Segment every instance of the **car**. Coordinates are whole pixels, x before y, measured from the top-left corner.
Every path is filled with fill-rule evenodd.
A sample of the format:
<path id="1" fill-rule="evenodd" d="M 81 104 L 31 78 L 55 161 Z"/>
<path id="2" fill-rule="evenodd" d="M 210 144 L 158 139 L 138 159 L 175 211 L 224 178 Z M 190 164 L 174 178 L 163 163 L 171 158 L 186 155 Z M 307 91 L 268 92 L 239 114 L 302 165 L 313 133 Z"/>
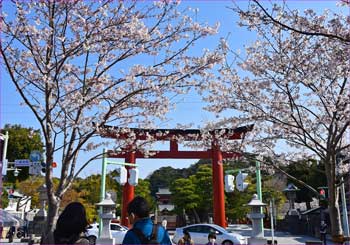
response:
<path id="1" fill-rule="evenodd" d="M 114 238 L 115 238 L 115 244 L 121 244 L 127 231 L 128 231 L 128 227 L 121 225 L 117 223 L 110 223 L 110 229 L 111 237 Z M 85 234 L 86 236 L 89 240 L 90 245 L 92 245 L 96 244 L 96 239 L 97 241 L 99 231 L 99 227 L 98 223 L 94 223 L 89 225 Z"/>
<path id="2" fill-rule="evenodd" d="M 189 232 L 191 237 L 195 244 L 208 244 L 208 233 L 216 233 L 216 244 L 231 245 L 247 244 L 246 238 L 237 233 L 229 231 L 220 226 L 213 224 L 194 224 L 179 228 L 176 228 L 175 233 L 172 240 L 176 245 L 183 236 L 183 231 L 185 230 Z"/>

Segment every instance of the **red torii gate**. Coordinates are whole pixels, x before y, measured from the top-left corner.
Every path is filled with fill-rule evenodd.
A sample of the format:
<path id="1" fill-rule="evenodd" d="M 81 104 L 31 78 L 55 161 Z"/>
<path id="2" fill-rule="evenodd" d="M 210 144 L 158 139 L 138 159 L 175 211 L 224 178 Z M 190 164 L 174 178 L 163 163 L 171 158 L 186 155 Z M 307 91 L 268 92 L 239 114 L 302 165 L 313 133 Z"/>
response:
<path id="1" fill-rule="evenodd" d="M 226 228 L 225 211 L 224 186 L 224 181 L 222 160 L 225 158 L 231 158 L 240 157 L 242 154 L 235 152 L 222 152 L 216 140 L 212 140 L 212 149 L 204 151 L 179 151 L 177 139 L 179 137 L 186 141 L 198 141 L 202 139 L 200 130 L 194 129 L 180 130 L 182 129 L 148 129 L 128 128 L 124 134 L 121 128 L 116 128 L 112 126 L 105 126 L 100 128 L 100 136 L 105 137 L 119 139 L 147 140 L 150 136 L 154 141 L 170 141 L 170 147 L 169 151 L 152 151 L 152 154 L 145 156 L 142 152 L 133 150 L 135 148 L 131 145 L 129 149 L 124 152 L 118 152 L 108 151 L 106 155 L 110 158 L 124 158 L 127 163 L 135 163 L 137 158 L 181 159 L 212 159 L 212 169 L 213 173 L 212 177 L 213 189 L 213 203 L 214 223 Z M 245 134 L 253 129 L 253 125 L 249 125 L 233 129 L 220 129 L 211 131 L 210 134 L 213 136 L 217 134 L 230 140 L 240 139 L 244 138 Z M 134 197 L 134 187 L 126 183 L 123 187 L 122 202 L 121 225 L 129 226 L 127 215 L 127 205 Z M 132 166 L 126 166 L 129 175 L 129 170 Z M 128 134 L 132 131 L 132 135 Z"/>

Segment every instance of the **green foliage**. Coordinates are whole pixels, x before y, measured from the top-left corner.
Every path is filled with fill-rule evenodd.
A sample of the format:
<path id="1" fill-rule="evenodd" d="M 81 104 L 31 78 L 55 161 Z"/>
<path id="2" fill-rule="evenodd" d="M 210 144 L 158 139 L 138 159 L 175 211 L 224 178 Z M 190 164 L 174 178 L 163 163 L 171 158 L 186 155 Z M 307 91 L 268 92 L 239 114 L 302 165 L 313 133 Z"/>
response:
<path id="1" fill-rule="evenodd" d="M 100 202 L 101 177 L 101 175 L 92 175 L 84 179 L 77 179 L 72 187 L 79 193 L 79 197 L 85 205 L 90 222 L 97 218 L 97 212 L 96 203 Z M 120 202 L 121 196 L 121 188 L 119 184 L 113 179 L 115 177 L 116 173 L 114 170 L 106 175 L 106 190 L 111 190 L 115 192 L 117 197 L 116 206 L 120 206 L 121 200 Z M 118 216 L 118 209 L 117 214 Z"/>
<path id="2" fill-rule="evenodd" d="M 196 186 L 193 182 L 193 179 L 189 178 L 185 179 L 184 178 L 180 178 L 180 179 L 175 180 L 171 186 L 170 185 L 170 190 L 172 193 L 172 202 L 175 204 L 177 213 L 182 213 L 183 209 L 187 210 L 191 210 L 197 208 L 201 197 L 196 194 Z"/>
<path id="3" fill-rule="evenodd" d="M 293 176 L 297 176 L 299 180 L 304 182 L 316 189 L 322 186 L 327 186 L 326 175 L 324 169 L 324 164 L 320 164 L 316 161 L 303 161 L 287 166 L 285 169 L 287 173 Z M 291 181 L 293 183 L 300 189 L 297 194 L 296 202 L 311 202 L 313 197 L 317 197 L 316 195 L 304 186 L 298 183 Z"/>
<path id="4" fill-rule="evenodd" d="M 9 203 L 8 198 L 8 194 L 6 190 L 5 189 L 4 187 L 3 189 L 1 199 L 1 208 L 4 208 L 8 206 L 8 201 Z"/>
<path id="5" fill-rule="evenodd" d="M 135 188 L 135 196 L 141 196 L 145 198 L 148 202 L 150 204 L 150 208 L 151 210 L 155 210 L 156 204 L 155 200 L 150 194 L 150 181 L 146 179 L 146 180 L 139 179 L 138 185 Z"/>
<path id="6" fill-rule="evenodd" d="M 7 158 L 9 162 L 13 162 L 17 159 L 29 159 L 30 152 L 33 150 L 38 150 L 44 153 L 43 147 L 44 145 L 41 139 L 40 130 L 35 130 L 32 128 L 26 128 L 19 125 L 12 125 L 6 124 L 2 132 L 3 133 L 7 131 L 9 134 L 8 146 L 7 151 Z M 22 167 L 17 177 L 13 176 L 13 171 L 8 171 L 6 176 L 8 182 L 15 183 L 16 180 L 21 181 L 27 179 L 29 175 L 29 167 Z"/>
<path id="7" fill-rule="evenodd" d="M 208 213 L 211 213 L 213 209 L 213 196 L 212 173 L 212 169 L 210 165 L 208 164 L 204 164 L 202 165 L 198 165 L 198 167 L 197 171 L 194 175 L 190 176 L 190 178 L 195 186 L 195 193 L 199 198 L 197 212 L 202 222 L 208 221 Z"/>
<path id="8" fill-rule="evenodd" d="M 27 196 L 31 196 L 32 198 L 31 202 L 32 208 L 40 208 L 39 194 L 38 189 L 38 188 L 45 183 L 44 177 L 38 176 L 30 176 L 29 178 L 25 180 L 18 183 L 17 186 L 19 192 Z"/>
<path id="9" fill-rule="evenodd" d="M 157 192 L 159 188 L 165 187 L 169 187 L 174 180 L 181 178 L 187 177 L 183 172 L 181 169 L 175 169 L 171 167 L 162 167 L 151 174 L 149 178 L 150 183 L 151 195 L 155 197 L 155 193 Z"/>
<path id="10" fill-rule="evenodd" d="M 246 180 L 249 184 L 247 188 L 244 192 L 239 192 L 236 188 L 234 192 L 230 193 L 226 193 L 226 215 L 229 219 L 234 221 L 234 222 L 238 220 L 245 219 L 247 214 L 251 211 L 250 210 L 246 205 L 251 199 L 254 193 L 256 193 L 256 185 L 252 184 L 252 178 L 248 177 Z"/>

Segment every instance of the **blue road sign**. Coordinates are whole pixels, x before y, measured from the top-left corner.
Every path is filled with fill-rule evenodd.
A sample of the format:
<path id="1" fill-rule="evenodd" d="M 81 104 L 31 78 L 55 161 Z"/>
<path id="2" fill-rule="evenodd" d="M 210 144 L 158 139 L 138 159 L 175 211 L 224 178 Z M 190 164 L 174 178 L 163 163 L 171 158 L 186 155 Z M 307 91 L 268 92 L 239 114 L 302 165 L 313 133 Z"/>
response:
<path id="1" fill-rule="evenodd" d="M 32 150 L 34 151 L 31 151 L 30 155 L 29 159 L 30 157 L 30 161 L 34 162 L 38 162 L 42 160 L 42 156 L 41 152 L 37 150 Z"/>

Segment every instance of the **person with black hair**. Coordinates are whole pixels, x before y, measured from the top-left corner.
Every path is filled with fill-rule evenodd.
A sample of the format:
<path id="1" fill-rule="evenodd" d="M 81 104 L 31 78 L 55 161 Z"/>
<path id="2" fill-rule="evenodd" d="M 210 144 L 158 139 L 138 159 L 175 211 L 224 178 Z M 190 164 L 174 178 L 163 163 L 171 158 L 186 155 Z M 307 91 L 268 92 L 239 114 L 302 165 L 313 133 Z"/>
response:
<path id="1" fill-rule="evenodd" d="M 168 233 L 162 226 L 154 224 L 149 216 L 149 205 L 145 198 L 137 196 L 129 203 L 127 208 L 129 223 L 133 225 L 131 229 L 127 232 L 122 243 L 123 244 L 159 244 L 170 245 L 172 244 Z"/>
<path id="2" fill-rule="evenodd" d="M 54 232 L 54 236 L 55 244 L 89 244 L 89 240 L 85 237 L 84 238 L 84 233 L 88 225 L 88 222 L 86 216 L 86 212 L 84 207 L 81 203 L 77 202 L 73 202 L 68 204 L 60 215 L 57 222 L 55 231 Z"/>
<path id="3" fill-rule="evenodd" d="M 191 238 L 190 234 L 187 230 L 183 230 L 183 237 L 178 241 L 178 245 L 194 245 L 194 241 Z"/>
<path id="4" fill-rule="evenodd" d="M 5 237 L 9 239 L 9 243 L 12 243 L 13 241 L 13 240 L 15 233 L 16 229 L 15 226 L 11 226 L 6 235 L 7 236 Z"/>
<path id="5" fill-rule="evenodd" d="M 321 240 L 323 244 L 324 245 L 326 245 L 327 228 L 327 224 L 326 222 L 322 220 L 321 223 L 320 228 L 320 232 Z"/>
<path id="6" fill-rule="evenodd" d="M 208 237 L 208 241 L 207 245 L 217 245 L 216 240 L 216 234 L 214 232 L 210 232 L 212 233 L 209 233 Z"/>

